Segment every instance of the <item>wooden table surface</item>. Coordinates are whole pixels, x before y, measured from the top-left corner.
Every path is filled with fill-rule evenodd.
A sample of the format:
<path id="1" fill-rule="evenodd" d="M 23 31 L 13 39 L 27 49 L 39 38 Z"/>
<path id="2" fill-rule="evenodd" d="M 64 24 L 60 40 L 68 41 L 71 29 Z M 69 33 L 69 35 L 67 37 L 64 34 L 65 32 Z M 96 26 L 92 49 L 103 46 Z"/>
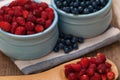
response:
<path id="1" fill-rule="evenodd" d="M 120 41 L 117 41 L 112 44 L 102 48 L 89 53 L 86 55 L 84 56 L 89 56 L 96 55 L 97 52 L 101 52 L 105 53 L 106 56 L 110 59 L 117 65 L 119 72 L 120 74 Z M 11 75 L 21 75 L 22 73 L 10 59 L 10 58 L 6 56 L 0 51 L 0 76 Z M 120 28 L 120 23 L 119 25 L 120 21 L 119 23 L 120 19 L 120 15 L 119 17 L 120 9 L 119 11 L 120 7 L 120 3 L 119 0 L 113 0 L 113 4 L 114 2 L 113 7 L 113 16 L 112 25 L 116 27 Z M 119 80 L 120 80 L 120 78 L 118 79 Z"/>

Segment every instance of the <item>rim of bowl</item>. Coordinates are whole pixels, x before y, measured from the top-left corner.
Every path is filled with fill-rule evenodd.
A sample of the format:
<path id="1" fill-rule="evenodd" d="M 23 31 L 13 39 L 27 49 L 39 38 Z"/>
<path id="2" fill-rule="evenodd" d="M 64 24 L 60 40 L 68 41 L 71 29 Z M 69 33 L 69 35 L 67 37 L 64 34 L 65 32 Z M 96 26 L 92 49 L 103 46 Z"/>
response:
<path id="1" fill-rule="evenodd" d="M 54 7 L 53 9 L 50 5 L 49 7 L 51 7 L 54 11 L 54 15 L 55 13 L 54 19 L 52 23 L 47 29 L 42 32 L 37 33 L 29 35 L 18 35 L 7 32 L 6 32 L 1 29 L 0 30 L 1 33 L 8 36 L 16 38 L 33 38 L 39 36 L 41 36 L 52 30 L 57 23 L 58 21 L 58 17 L 57 13 L 54 9 Z"/>
<path id="2" fill-rule="evenodd" d="M 62 15 L 63 15 L 74 18 L 81 18 L 90 17 L 98 15 L 102 13 L 107 9 L 110 8 L 108 7 L 112 5 L 112 0 L 108 0 L 107 5 L 103 7 L 103 8 L 98 11 L 92 13 L 86 14 L 76 15 L 69 13 L 67 13 L 56 7 L 56 5 L 54 1 L 55 0 L 51 0 L 52 5 L 55 9 L 56 10 Z"/>

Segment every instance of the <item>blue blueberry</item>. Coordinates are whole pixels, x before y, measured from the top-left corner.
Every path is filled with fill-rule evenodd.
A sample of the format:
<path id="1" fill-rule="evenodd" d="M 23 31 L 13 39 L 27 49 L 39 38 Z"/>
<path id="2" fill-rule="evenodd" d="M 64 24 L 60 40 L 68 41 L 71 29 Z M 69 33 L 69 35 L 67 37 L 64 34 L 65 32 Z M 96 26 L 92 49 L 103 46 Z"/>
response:
<path id="1" fill-rule="evenodd" d="M 70 13 L 70 11 L 71 11 L 69 7 L 63 7 L 63 11 L 68 12 L 66 13 Z"/>
<path id="2" fill-rule="evenodd" d="M 78 2 L 74 2 L 73 6 L 76 7 L 80 6 L 79 5 L 79 3 Z"/>
<path id="3" fill-rule="evenodd" d="M 72 44 L 70 40 L 68 38 L 66 41 L 65 39 L 65 44 L 69 46 L 70 45 Z"/>
<path id="4" fill-rule="evenodd" d="M 87 6 L 93 4 L 89 1 L 85 1 L 87 2 L 85 3 Z"/>
<path id="5" fill-rule="evenodd" d="M 97 6 L 96 2 L 92 2 L 92 5 L 95 9 Z"/>
<path id="6" fill-rule="evenodd" d="M 73 49 L 78 49 L 78 44 L 76 43 L 74 44 L 73 45 Z"/>
<path id="7" fill-rule="evenodd" d="M 62 38 L 58 41 L 64 44 L 65 43 L 65 39 L 63 38 Z"/>
<path id="8" fill-rule="evenodd" d="M 90 13 L 92 13 L 94 8 L 90 5 L 88 7 Z"/>
<path id="9" fill-rule="evenodd" d="M 86 5 L 84 1 L 80 3 L 80 6 L 85 7 L 86 7 Z"/>
<path id="10" fill-rule="evenodd" d="M 84 42 L 84 38 L 83 37 L 79 37 L 78 40 L 79 43 L 83 43 Z"/>
<path id="11" fill-rule="evenodd" d="M 78 15 L 79 14 L 79 10 L 77 8 L 73 8 L 71 11 L 73 14 Z"/>
<path id="12" fill-rule="evenodd" d="M 53 50 L 54 52 L 58 52 L 59 50 L 58 46 L 55 46 Z"/>
<path id="13" fill-rule="evenodd" d="M 82 13 L 83 11 L 83 7 L 79 6 L 78 9 L 79 13 Z"/>
<path id="14" fill-rule="evenodd" d="M 58 1 L 56 1 L 56 5 L 59 9 L 62 5 L 62 2 Z"/>
<path id="15" fill-rule="evenodd" d="M 63 4 L 63 6 L 68 6 L 68 5 L 67 1 L 64 1 Z"/>
<path id="16" fill-rule="evenodd" d="M 71 40 L 71 41 L 73 44 L 78 42 L 78 38 L 77 37 L 73 37 Z"/>
<path id="17" fill-rule="evenodd" d="M 66 34 L 64 38 L 64 39 L 68 40 L 66 39 L 72 39 L 73 36 L 69 34 Z"/>
<path id="18" fill-rule="evenodd" d="M 99 5 L 100 5 L 100 0 L 95 0 L 96 4 Z"/>
<path id="19" fill-rule="evenodd" d="M 58 43 L 58 47 L 59 49 L 63 49 L 64 45 L 63 43 Z"/>
<path id="20" fill-rule="evenodd" d="M 69 48 L 65 46 L 63 50 L 64 50 L 65 53 L 69 53 L 70 51 L 70 49 Z"/>
<path id="21" fill-rule="evenodd" d="M 88 8 L 85 8 L 83 12 L 85 14 L 89 14 L 90 13 Z"/>

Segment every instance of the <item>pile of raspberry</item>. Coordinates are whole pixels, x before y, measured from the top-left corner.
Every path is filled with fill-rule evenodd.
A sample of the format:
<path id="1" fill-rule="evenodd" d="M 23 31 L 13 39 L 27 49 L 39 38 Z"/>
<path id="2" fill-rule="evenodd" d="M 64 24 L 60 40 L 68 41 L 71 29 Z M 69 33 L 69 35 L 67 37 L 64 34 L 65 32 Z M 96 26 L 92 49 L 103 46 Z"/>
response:
<path id="1" fill-rule="evenodd" d="M 38 3 L 31 0 L 14 0 L 16 1 L 12 1 L 8 6 L 4 6 L 0 8 L 0 28 L 5 31 L 13 34 L 20 35 L 28 35 L 37 33 L 42 32 L 48 28 L 52 23 L 54 19 L 54 11 L 53 9 L 49 7 L 47 3 L 43 2 Z"/>
<path id="2" fill-rule="evenodd" d="M 68 80 L 114 80 L 115 78 L 115 74 L 111 69 L 112 65 L 108 62 L 107 63 L 106 58 L 104 54 L 100 53 L 95 57 L 91 57 L 89 58 L 85 57 L 81 59 L 81 60 L 76 63 L 66 64 L 65 67 L 65 75 Z"/>

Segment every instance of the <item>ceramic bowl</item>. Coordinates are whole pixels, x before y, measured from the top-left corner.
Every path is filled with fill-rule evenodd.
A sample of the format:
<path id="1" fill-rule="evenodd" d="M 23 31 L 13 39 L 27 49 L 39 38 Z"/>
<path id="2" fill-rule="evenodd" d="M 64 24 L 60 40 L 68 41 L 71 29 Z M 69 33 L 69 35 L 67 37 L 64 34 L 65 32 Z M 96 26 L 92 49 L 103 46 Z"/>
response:
<path id="1" fill-rule="evenodd" d="M 111 11 L 112 4 L 112 0 L 109 0 L 106 6 L 100 10 L 96 12 L 88 14 L 79 15 L 75 15 L 73 14 L 67 13 L 57 8 L 55 3 L 54 0 L 51 0 L 51 3 L 52 5 L 58 13 L 59 18 L 59 22 L 58 22 L 60 30 L 65 33 L 67 34 L 71 34 L 75 36 L 87 38 L 89 38 L 97 36 L 102 33 L 107 29 L 111 22 L 112 18 L 112 9 Z"/>
<path id="2" fill-rule="evenodd" d="M 58 29 L 57 24 L 58 20 L 58 16 L 56 12 L 57 11 L 54 11 L 55 17 L 53 22 L 49 28 L 40 33 L 38 33 L 30 35 L 17 35 L 9 33 L 6 32 L 0 29 L 0 50 L 6 55 L 15 59 L 23 59 L 21 60 L 33 59 L 45 56 L 46 55 L 53 50 L 53 48 L 55 45 L 57 41 L 58 37 Z"/>

